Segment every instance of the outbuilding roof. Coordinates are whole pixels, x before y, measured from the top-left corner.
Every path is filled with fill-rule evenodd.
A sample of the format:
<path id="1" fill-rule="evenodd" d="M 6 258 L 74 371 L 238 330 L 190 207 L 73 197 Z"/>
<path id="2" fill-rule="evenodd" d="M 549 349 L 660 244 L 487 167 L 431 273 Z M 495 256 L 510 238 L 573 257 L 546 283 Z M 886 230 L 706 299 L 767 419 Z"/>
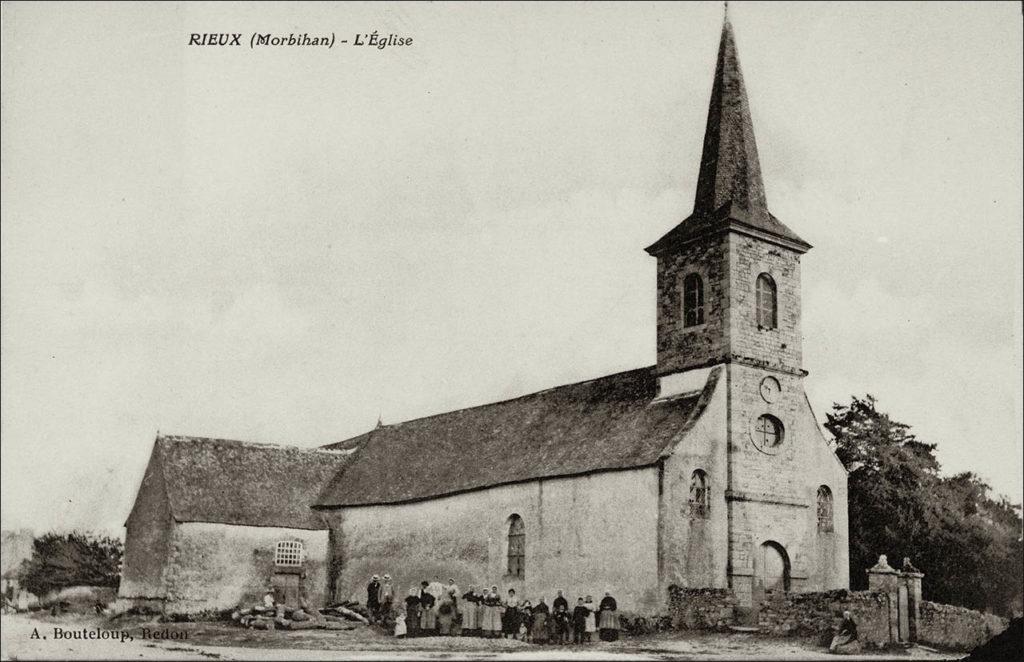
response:
<path id="1" fill-rule="evenodd" d="M 687 428 L 688 421 L 699 414 L 717 381 L 719 369 L 713 369 L 702 391 L 659 401 L 654 366 L 558 387 L 509 400 L 385 426 L 326 448 L 357 448 L 343 471 L 330 482 L 315 505 L 321 508 L 405 502 L 527 480 L 653 465 L 670 449 Z"/>
<path id="2" fill-rule="evenodd" d="M 352 451 L 302 448 L 280 445 L 262 444 L 220 439 L 178 436 L 159 436 L 155 443 L 153 463 L 159 461 L 172 517 L 179 522 L 209 522 L 239 525 L 310 529 L 327 528 L 310 506 L 328 482 L 340 472 Z"/>

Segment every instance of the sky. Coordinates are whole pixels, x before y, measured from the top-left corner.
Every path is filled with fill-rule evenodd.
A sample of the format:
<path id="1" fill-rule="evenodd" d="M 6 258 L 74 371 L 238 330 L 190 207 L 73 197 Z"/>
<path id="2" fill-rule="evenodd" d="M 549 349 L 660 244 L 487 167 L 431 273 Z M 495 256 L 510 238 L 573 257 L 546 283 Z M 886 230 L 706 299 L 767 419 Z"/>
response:
<path id="1" fill-rule="evenodd" d="M 690 214 L 722 18 L 720 3 L 597 4 L 3 3 L 2 21 L 0 418 L 3 528 L 122 530 L 157 432 L 315 446 L 361 434 L 378 422 L 393 423 L 652 364 L 655 357 L 655 261 L 642 250 Z M 835 403 L 866 394 L 937 449 L 944 472 L 973 471 L 1016 502 L 1022 499 L 1022 36 L 1020 3 L 734 3 L 730 6 L 771 212 L 815 247 L 802 258 L 805 389 L 820 421 Z M 414 38 L 406 48 L 189 47 L 190 33 L 220 32 L 330 35 L 340 40 L 375 31 Z"/>

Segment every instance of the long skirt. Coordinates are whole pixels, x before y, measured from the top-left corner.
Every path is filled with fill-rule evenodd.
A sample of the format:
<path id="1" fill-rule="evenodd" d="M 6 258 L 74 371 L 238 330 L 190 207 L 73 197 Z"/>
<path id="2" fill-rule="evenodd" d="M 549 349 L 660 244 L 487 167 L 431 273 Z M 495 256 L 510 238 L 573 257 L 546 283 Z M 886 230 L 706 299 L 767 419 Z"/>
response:
<path id="1" fill-rule="evenodd" d="M 479 627 L 478 623 L 477 614 L 478 614 L 477 605 L 471 602 L 463 602 L 461 607 L 462 621 L 462 630 L 474 630 Z"/>
<path id="2" fill-rule="evenodd" d="M 497 606 L 490 605 L 485 607 L 483 629 L 484 631 L 493 633 L 501 631 L 501 625 L 500 608 Z"/>
<path id="3" fill-rule="evenodd" d="M 619 618 L 617 612 L 613 610 L 604 610 L 599 613 L 598 620 L 598 625 L 600 632 L 600 637 L 602 641 L 618 641 L 620 625 Z"/>
<path id="4" fill-rule="evenodd" d="M 593 612 L 589 612 L 586 617 L 585 624 L 585 632 L 592 633 L 596 632 L 597 628 L 596 621 L 596 617 Z"/>
<path id="5" fill-rule="evenodd" d="M 513 608 L 507 608 L 502 618 L 502 632 L 507 635 L 518 635 L 519 633 L 520 619 L 518 610 Z"/>
<path id="6" fill-rule="evenodd" d="M 436 628 L 437 622 L 437 614 L 435 610 L 431 608 L 432 609 L 422 609 L 420 616 L 420 629 L 426 631 L 425 634 L 433 633 Z"/>
<path id="7" fill-rule="evenodd" d="M 450 636 L 452 633 L 453 617 L 455 615 L 451 612 L 439 614 L 437 618 L 439 629 L 439 634 L 442 636 Z"/>
<path id="8" fill-rule="evenodd" d="M 476 625 L 477 629 L 482 631 L 485 633 L 487 631 L 486 620 L 488 607 L 481 603 L 475 604 L 475 611 Z"/>
<path id="9" fill-rule="evenodd" d="M 535 643 L 546 643 L 548 637 L 547 614 L 541 612 L 534 615 L 534 621 L 531 628 L 531 635 Z"/>

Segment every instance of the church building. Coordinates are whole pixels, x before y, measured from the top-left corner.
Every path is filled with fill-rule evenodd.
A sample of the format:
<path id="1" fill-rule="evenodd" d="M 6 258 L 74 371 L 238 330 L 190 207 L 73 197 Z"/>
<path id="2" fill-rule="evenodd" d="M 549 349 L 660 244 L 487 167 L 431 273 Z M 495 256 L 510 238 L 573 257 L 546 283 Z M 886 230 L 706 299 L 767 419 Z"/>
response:
<path id="1" fill-rule="evenodd" d="M 803 388 L 800 259 L 812 247 L 770 213 L 732 29 L 727 19 L 722 31 L 692 214 L 645 249 L 657 263 L 657 357 L 654 365 L 494 403 L 390 425 L 308 453 L 323 453 L 314 468 L 337 466 L 305 506 L 320 525 L 303 518 L 298 528 L 326 530 L 326 558 L 311 575 L 326 585 L 306 588 L 328 600 L 363 599 L 369 576 L 388 572 L 401 593 L 425 580 L 454 578 L 459 585 L 496 586 L 532 600 L 563 590 L 569 597 L 612 591 L 623 611 L 663 613 L 669 586 L 732 588 L 741 605 L 750 605 L 772 591 L 816 591 L 848 587 L 847 473 L 820 430 Z M 126 577 L 143 558 L 131 538 L 150 534 L 130 525 L 125 560 Z M 146 577 L 133 573 L 135 592 L 145 593 Z"/>

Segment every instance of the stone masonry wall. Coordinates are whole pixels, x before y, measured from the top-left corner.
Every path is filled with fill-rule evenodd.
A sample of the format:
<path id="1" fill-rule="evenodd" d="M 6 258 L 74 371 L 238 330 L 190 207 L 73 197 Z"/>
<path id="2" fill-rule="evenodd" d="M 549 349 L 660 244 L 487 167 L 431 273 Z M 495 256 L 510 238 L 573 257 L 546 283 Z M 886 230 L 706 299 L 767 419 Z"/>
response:
<path id="1" fill-rule="evenodd" d="M 951 649 L 965 651 L 975 648 L 1006 629 L 1008 621 L 1001 617 L 951 605 L 922 601 L 917 632 L 919 642 Z"/>
<path id="2" fill-rule="evenodd" d="M 170 538 L 176 525 L 169 510 L 159 457 L 154 449 L 138 493 L 135 504 L 126 523 L 125 543 L 119 596 L 123 598 L 161 600 L 167 596 L 164 581 L 164 572 L 168 555 Z"/>
<path id="3" fill-rule="evenodd" d="M 734 588 L 744 604 L 752 602 L 746 596 L 755 590 L 762 557 L 762 546 L 770 540 L 784 548 L 790 564 L 791 590 L 795 592 L 839 589 L 849 587 L 847 499 L 847 476 L 845 470 L 823 437 L 803 391 L 803 377 L 732 362 L 728 367 L 731 402 L 730 483 L 727 495 L 730 511 L 729 547 Z M 783 441 L 774 448 L 761 448 L 755 441 L 757 420 L 762 415 L 772 415 L 783 424 Z M 824 485 L 832 492 L 833 525 L 831 531 L 819 530 L 817 519 L 817 491 Z M 782 389 L 771 404 L 762 398 L 759 387 L 767 376 L 776 379 Z"/>
<path id="4" fill-rule="evenodd" d="M 715 235 L 695 241 L 683 247 L 679 252 L 659 257 L 657 281 L 657 364 L 660 375 L 705 365 L 723 360 L 728 351 L 728 245 L 724 235 Z M 689 273 L 699 273 L 704 285 L 704 324 L 684 328 L 683 309 L 683 281 Z"/>
<path id="5" fill-rule="evenodd" d="M 758 627 L 764 632 L 785 636 L 796 636 L 830 638 L 841 621 L 843 611 L 850 611 L 858 628 L 859 639 L 867 646 L 880 647 L 887 645 L 892 641 L 888 594 L 868 591 L 835 590 L 831 591 L 804 593 L 792 593 L 759 603 Z"/>
<path id="6" fill-rule="evenodd" d="M 794 251 L 737 233 L 730 233 L 729 238 L 729 321 L 731 353 L 733 357 L 753 360 L 762 366 L 797 372 L 802 366 L 800 255 Z M 777 288 L 777 328 L 763 329 L 757 327 L 756 294 L 756 281 L 761 273 L 770 275 Z"/>
<path id="7" fill-rule="evenodd" d="M 497 585 L 502 595 L 511 587 L 523 598 L 536 601 L 543 596 L 549 604 L 559 588 L 572 600 L 590 593 L 597 600 L 607 589 L 613 593 L 622 612 L 649 613 L 665 607 L 657 576 L 658 470 L 651 468 L 602 472 L 583 476 L 537 480 L 403 504 L 354 507 L 323 511 L 334 533 L 333 560 L 337 568 L 334 598 L 365 601 L 365 588 L 371 574 L 391 573 L 397 593 L 403 595 L 422 581 L 454 579 L 460 587 Z M 508 518 L 519 514 L 525 524 L 525 579 L 507 574 Z"/>
<path id="8" fill-rule="evenodd" d="M 727 440 L 727 391 L 724 368 L 719 371 L 715 389 L 703 412 L 678 443 L 664 464 L 660 525 L 662 537 L 660 551 L 661 581 L 666 590 L 671 585 L 690 588 L 728 588 L 728 513 L 725 497 L 728 479 L 726 454 Z M 708 491 L 708 507 L 702 512 L 690 505 L 692 477 L 697 470 L 704 472 Z"/>
<path id="9" fill-rule="evenodd" d="M 327 575 L 326 563 L 328 534 L 326 530 L 312 530 L 241 526 L 207 523 L 181 523 L 174 530 L 166 575 L 167 599 L 166 611 L 170 613 L 186 613 L 227 609 L 244 602 L 258 602 L 270 584 L 275 571 L 274 558 L 276 542 L 288 540 L 302 541 L 305 553 L 301 584 L 312 606 L 322 606 L 326 603 Z"/>
<path id="10" fill-rule="evenodd" d="M 737 602 L 731 590 L 710 588 L 694 589 L 683 588 L 673 585 L 668 588 L 669 598 L 669 613 L 673 629 L 724 630 L 735 623 L 735 609 Z"/>

